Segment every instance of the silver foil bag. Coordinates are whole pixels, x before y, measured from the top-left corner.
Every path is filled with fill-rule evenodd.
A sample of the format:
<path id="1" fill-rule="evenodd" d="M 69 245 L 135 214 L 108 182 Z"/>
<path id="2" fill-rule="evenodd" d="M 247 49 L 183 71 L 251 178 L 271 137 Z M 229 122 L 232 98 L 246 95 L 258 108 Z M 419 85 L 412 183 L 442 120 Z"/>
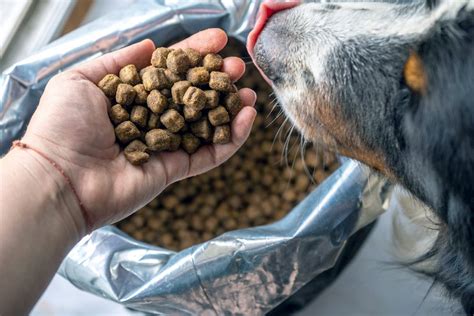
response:
<path id="1" fill-rule="evenodd" d="M 384 204 L 390 191 L 386 182 L 353 161 L 346 161 L 340 168 L 283 219 L 270 225 L 229 232 L 212 240 L 177 253 L 138 242 L 113 227 L 100 228 L 84 238 L 70 253 L 61 266 L 60 273 L 77 287 L 139 310 L 162 314 L 263 314 L 273 308 L 320 273 L 332 267 L 351 234 L 372 221 L 384 210 Z M 159 45 L 209 27 L 220 27 L 243 42 L 254 23 L 260 1 L 225 0 L 219 1 L 149 1 L 138 1 L 125 11 L 111 14 L 82 27 L 47 46 L 35 55 L 6 69 L 0 80 L 0 121 L 1 153 L 5 153 L 13 140 L 20 138 L 36 107 L 48 79 L 69 67 L 146 38 L 151 38 Z"/>

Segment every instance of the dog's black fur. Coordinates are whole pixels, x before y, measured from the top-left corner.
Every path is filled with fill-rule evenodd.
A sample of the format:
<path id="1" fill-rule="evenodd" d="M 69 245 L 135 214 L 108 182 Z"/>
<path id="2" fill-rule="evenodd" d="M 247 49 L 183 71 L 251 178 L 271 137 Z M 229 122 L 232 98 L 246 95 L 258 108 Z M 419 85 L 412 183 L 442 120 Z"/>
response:
<path id="1" fill-rule="evenodd" d="M 434 267 L 428 271 L 424 271 L 444 286 L 453 297 L 459 298 L 467 314 L 474 314 L 474 73 L 474 9 L 466 5 L 457 10 L 454 16 L 440 16 L 429 29 L 418 36 L 403 36 L 388 39 L 370 35 L 359 35 L 355 38 L 340 40 L 325 61 L 324 82 L 318 82 L 301 60 L 294 61 L 277 50 L 274 38 L 297 38 L 302 36 L 305 27 L 293 29 L 282 25 L 288 24 L 285 16 L 274 16 L 262 33 L 255 48 L 256 62 L 273 82 L 276 94 L 285 109 L 292 117 L 294 123 L 311 141 L 318 141 L 317 136 L 321 131 L 314 131 L 317 125 L 334 140 L 335 148 L 345 148 L 345 154 L 358 146 L 378 158 L 366 159 L 369 155 L 353 153 L 353 157 L 370 165 L 399 183 L 433 210 L 438 218 L 439 235 L 434 245 L 424 256 L 407 265 L 413 266 L 422 261 L 432 260 Z M 415 54 L 421 60 L 426 80 L 426 91 L 421 92 L 412 89 L 403 74 L 405 63 L 411 54 Z M 314 97 L 312 104 L 287 104 L 295 101 L 291 83 L 298 75 L 304 81 L 306 91 L 313 91 L 324 96 L 324 100 Z M 327 6 L 315 11 L 322 15 L 331 10 L 340 10 L 339 6 Z M 438 8 L 438 1 L 432 0 L 425 4 L 430 11 Z M 339 124 L 345 125 L 348 136 L 335 132 Z M 314 113 L 327 113 L 332 112 L 328 121 Z M 292 72 L 296 64 L 301 67 L 299 75 Z M 365 87 L 378 87 L 379 90 L 369 90 Z M 384 160 L 379 164 L 373 164 L 374 160 Z M 287 45 L 291 51 L 294 44 Z M 334 124 L 334 117 L 340 120 Z"/>
<path id="2" fill-rule="evenodd" d="M 405 186 L 435 211 L 440 220 L 440 233 L 433 249 L 424 257 L 438 257 L 437 269 L 433 274 L 435 280 L 445 285 L 449 292 L 460 299 L 467 314 L 474 314 L 474 135 L 474 11 L 467 11 L 464 7 L 453 20 L 438 22 L 418 47 L 417 52 L 423 61 L 429 83 L 426 96 L 411 94 L 407 101 L 408 105 L 404 125 L 406 147 L 400 154 L 410 151 L 414 154 L 425 158 L 433 167 L 438 179 L 438 196 L 433 196 L 424 189 L 423 177 L 414 177 L 410 175 L 413 171 L 400 171 L 400 179 Z"/>

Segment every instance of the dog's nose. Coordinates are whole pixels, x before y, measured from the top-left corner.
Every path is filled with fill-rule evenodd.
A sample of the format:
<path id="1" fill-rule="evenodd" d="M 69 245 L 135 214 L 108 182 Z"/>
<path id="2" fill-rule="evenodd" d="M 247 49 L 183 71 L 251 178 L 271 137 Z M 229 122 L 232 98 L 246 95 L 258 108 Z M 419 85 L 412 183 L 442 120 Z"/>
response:
<path id="1" fill-rule="evenodd" d="M 258 69 L 258 66 L 255 61 L 254 50 L 257 40 L 265 25 L 268 19 L 273 15 L 278 12 L 295 7 L 302 2 L 298 0 L 287 1 L 283 1 L 267 0 L 262 3 L 259 10 L 257 17 L 256 23 L 253 30 L 249 34 L 247 41 L 247 48 L 248 52 Z M 269 81 L 265 75 L 260 68 L 259 70 L 263 77 L 268 81 Z"/>

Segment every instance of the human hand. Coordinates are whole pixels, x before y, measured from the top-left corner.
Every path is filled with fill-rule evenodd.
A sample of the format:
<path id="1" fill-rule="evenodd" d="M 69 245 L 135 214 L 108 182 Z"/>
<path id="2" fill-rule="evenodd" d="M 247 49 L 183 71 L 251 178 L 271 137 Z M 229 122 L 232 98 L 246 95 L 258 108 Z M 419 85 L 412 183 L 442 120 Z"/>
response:
<path id="1" fill-rule="evenodd" d="M 134 166 L 127 162 L 115 140 L 114 130 L 107 113 L 110 102 L 95 84 L 108 73 L 118 73 L 123 66 L 133 63 L 140 69 L 148 65 L 155 47 L 151 40 L 146 40 L 139 43 L 105 55 L 64 72 L 52 78 L 47 85 L 22 141 L 42 151 L 62 168 L 71 180 L 94 228 L 117 221 L 127 216 L 150 201 L 168 185 L 181 179 L 205 172 L 227 160 L 244 142 L 248 137 L 256 112 L 253 107 L 256 97 L 252 90 L 244 88 L 239 91 L 244 107 L 232 123 L 232 142 L 224 145 L 207 145 L 191 156 L 181 150 L 176 152 L 162 152 L 151 156 L 149 162 L 141 166 Z M 227 44 L 227 37 L 222 30 L 210 29 L 196 34 L 172 47 L 191 47 L 203 53 L 220 51 Z M 227 72 L 233 80 L 240 79 L 245 69 L 245 65 L 241 59 L 234 57 L 224 59 L 223 71 Z M 79 205 L 67 211 L 77 218 L 80 213 Z M 85 232 L 85 227 L 78 227 L 79 231 Z M 82 216 L 80 222 L 85 225 Z"/>

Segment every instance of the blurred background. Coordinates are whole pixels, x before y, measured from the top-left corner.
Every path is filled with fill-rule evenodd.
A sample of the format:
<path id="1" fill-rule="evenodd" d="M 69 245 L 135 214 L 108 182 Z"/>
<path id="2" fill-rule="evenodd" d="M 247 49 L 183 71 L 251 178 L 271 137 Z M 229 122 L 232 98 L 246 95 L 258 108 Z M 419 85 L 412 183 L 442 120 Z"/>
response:
<path id="1" fill-rule="evenodd" d="M 442 299 L 442 294 L 437 288 L 426 294 L 431 287 L 431 281 L 421 279 L 404 269 L 395 267 L 389 263 L 395 260 L 390 252 L 393 247 L 391 240 L 391 211 L 382 215 L 371 234 L 355 258 L 334 283 L 302 311 L 298 312 L 299 316 L 322 315 L 451 315 L 454 306 L 447 306 Z M 43 46 L 85 24 L 115 10 L 126 10 L 128 6 L 140 0 L 0 0 L 0 71 L 2 71 L 17 61 L 24 59 L 40 50 Z M 72 285 L 57 275 L 33 311 L 31 315 L 141 315 L 117 304 L 78 290 Z"/>

